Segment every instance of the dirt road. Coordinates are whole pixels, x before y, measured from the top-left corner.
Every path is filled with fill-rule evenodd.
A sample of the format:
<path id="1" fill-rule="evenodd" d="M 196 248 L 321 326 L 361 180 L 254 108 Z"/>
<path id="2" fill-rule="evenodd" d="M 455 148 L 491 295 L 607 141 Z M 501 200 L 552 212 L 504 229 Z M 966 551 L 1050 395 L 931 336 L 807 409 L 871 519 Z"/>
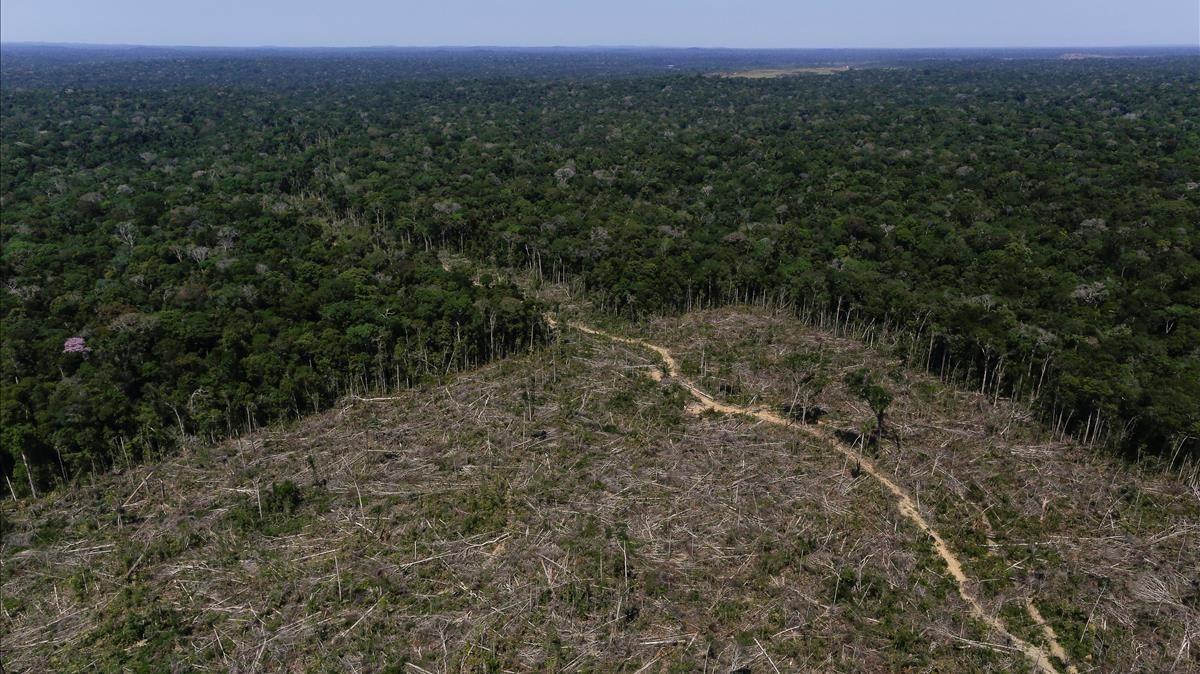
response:
<path id="1" fill-rule="evenodd" d="M 1050 656 L 1066 662 L 1066 652 L 1058 641 L 1052 628 L 1042 617 L 1031 599 L 1025 601 L 1028 616 L 1041 628 L 1047 644 L 1045 648 L 1025 641 L 1009 632 L 1001 619 L 984 611 L 959 560 L 940 534 L 920 513 L 915 501 L 903 488 L 880 470 L 873 461 L 852 447 L 840 442 L 831 434 L 810 426 L 797 425 L 767 409 L 744 407 L 720 402 L 702 390 L 682 374 L 677 362 L 668 349 L 642 340 L 623 337 L 578 323 L 566 323 L 567 326 L 586 334 L 655 351 L 661 357 L 672 380 L 687 389 L 699 404 L 699 411 L 712 410 L 723 413 L 746 415 L 768 423 L 789 427 L 818 439 L 860 465 L 861 469 L 879 481 L 894 497 L 900 513 L 912 522 L 932 540 L 936 552 L 946 565 L 957 586 L 959 595 L 969 607 L 973 615 L 1005 639 L 1004 647 L 1019 650 L 1041 671 L 1047 674 L 1058 674 Z M 654 370 L 650 375 L 657 380 L 662 380 L 662 374 Z M 560 325 L 553 317 L 546 317 L 551 326 Z M 1066 670 L 1072 674 L 1078 670 L 1069 664 Z"/>

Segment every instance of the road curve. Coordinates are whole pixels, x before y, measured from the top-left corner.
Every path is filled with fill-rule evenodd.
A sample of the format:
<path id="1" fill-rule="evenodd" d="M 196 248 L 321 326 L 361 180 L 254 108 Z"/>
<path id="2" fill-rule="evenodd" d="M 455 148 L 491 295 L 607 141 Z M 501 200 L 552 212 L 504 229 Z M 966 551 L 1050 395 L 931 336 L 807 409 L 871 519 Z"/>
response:
<path id="1" fill-rule="evenodd" d="M 1010 632 L 999 617 L 985 612 L 958 557 L 954 554 L 938 531 L 921 515 L 914 499 L 898 484 L 879 469 L 871 459 L 827 433 L 808 426 L 797 425 L 767 409 L 736 406 L 716 400 L 683 375 L 675 359 L 668 349 L 642 340 L 619 336 L 580 323 L 566 322 L 567 326 L 583 333 L 651 350 L 658 354 L 663 361 L 672 380 L 686 388 L 703 408 L 729 414 L 746 415 L 768 423 L 790 427 L 822 441 L 859 465 L 865 471 L 881 483 L 894 497 L 900 513 L 912 522 L 931 539 L 938 555 L 946 565 L 957 586 L 960 597 L 966 602 L 972 614 L 1005 639 L 1011 647 L 1022 652 L 1036 668 L 1045 674 L 1059 674 L 1054 666 L 1050 656 L 1065 662 L 1067 657 L 1052 628 L 1042 617 L 1030 598 L 1025 602 L 1028 615 L 1041 629 L 1048 645 L 1044 648 L 1021 639 Z M 561 325 L 553 316 L 546 316 L 547 322 L 553 327 Z M 1074 674 L 1078 670 L 1068 663 L 1067 672 Z M 655 379 L 662 379 L 658 372 L 654 372 Z"/>

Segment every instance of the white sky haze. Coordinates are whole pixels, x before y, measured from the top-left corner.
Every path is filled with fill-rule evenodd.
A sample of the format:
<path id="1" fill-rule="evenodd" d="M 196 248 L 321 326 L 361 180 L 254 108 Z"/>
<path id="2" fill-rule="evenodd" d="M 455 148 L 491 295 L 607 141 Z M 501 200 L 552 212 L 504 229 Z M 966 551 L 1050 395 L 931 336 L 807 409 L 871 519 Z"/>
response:
<path id="1" fill-rule="evenodd" d="M 216 0 L 186 2 L 179 0 L 3 0 L 0 4 L 0 41 L 24 41 L 213 46 L 447 46 L 451 45 L 558 46 L 609 45 L 727 47 L 944 47 L 1200 45 L 1200 0 L 603 0 L 584 2 L 564 0 Z"/>

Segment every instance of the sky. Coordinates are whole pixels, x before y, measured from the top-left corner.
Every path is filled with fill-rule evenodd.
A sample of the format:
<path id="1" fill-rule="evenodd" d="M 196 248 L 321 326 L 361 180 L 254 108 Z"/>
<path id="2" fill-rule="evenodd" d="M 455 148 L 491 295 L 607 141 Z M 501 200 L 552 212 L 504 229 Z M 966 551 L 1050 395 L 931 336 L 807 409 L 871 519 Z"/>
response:
<path id="1" fill-rule="evenodd" d="M 64 0 L 3 0 L 0 4 L 0 41 L 213 46 L 646 46 L 780 48 L 877 47 L 979 47 L 1200 45 L 1200 0 L 588 0 Z"/>

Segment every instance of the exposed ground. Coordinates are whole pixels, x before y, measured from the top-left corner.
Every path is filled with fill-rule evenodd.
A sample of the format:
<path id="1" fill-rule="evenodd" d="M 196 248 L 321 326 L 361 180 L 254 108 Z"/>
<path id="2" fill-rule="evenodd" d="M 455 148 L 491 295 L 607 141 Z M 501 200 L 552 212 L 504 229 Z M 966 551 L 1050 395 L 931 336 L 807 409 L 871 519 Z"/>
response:
<path id="1" fill-rule="evenodd" d="M 1088 53 L 1072 52 L 1070 53 L 1065 53 L 1059 56 L 1060 59 L 1065 60 L 1105 59 L 1128 58 L 1132 58 L 1131 56 L 1098 54 Z"/>
<path id="2" fill-rule="evenodd" d="M 797 429 L 823 442 L 855 463 L 855 471 L 863 471 L 878 481 L 891 493 L 900 512 L 930 538 L 935 551 L 946 565 L 948 573 L 957 585 L 959 594 L 974 616 L 1003 638 L 1004 644 L 1020 650 L 1034 666 L 1049 674 L 1056 672 L 1053 660 L 1066 661 L 1067 657 L 1053 630 L 1039 613 L 1032 599 L 1026 599 L 1027 614 L 1042 631 L 1047 644 L 1044 648 L 1027 642 L 1009 631 L 1002 620 L 983 609 L 974 590 L 974 581 L 966 576 L 960 559 L 949 547 L 940 533 L 929 524 L 910 495 L 874 464 L 861 449 L 867 450 L 866 444 L 841 441 L 833 433 L 821 432 L 815 423 L 799 423 L 765 407 L 731 405 L 717 400 L 684 376 L 670 349 L 641 340 L 633 340 L 602 331 L 583 324 L 574 323 L 570 326 L 585 333 L 624 343 L 636 344 L 655 352 L 662 358 L 668 374 L 689 392 L 698 404 L 691 409 L 695 413 L 712 411 L 723 414 L 741 414 L 776 426 Z M 662 381 L 661 373 L 653 373 L 654 381 Z M 1074 665 L 1068 665 L 1069 671 L 1076 671 Z M 802 415 L 800 421 L 808 421 Z"/>
<path id="3" fill-rule="evenodd" d="M 1200 499 L 1194 486 L 1097 458 L 1073 446 L 1047 442 L 1027 414 L 895 367 L 887 354 L 762 311 L 730 309 L 607 329 L 669 348 L 679 367 L 672 377 L 656 352 L 564 327 L 556 345 L 421 389 L 357 400 L 327 414 L 106 477 L 39 500 L 3 505 L 1 652 L 10 671 L 94 668 L 325 671 L 623 670 L 628 671 L 1030 671 L 1035 663 L 985 620 L 997 616 L 1011 634 L 1040 651 L 1053 643 L 1031 615 L 1041 614 L 1079 671 L 1186 671 L 1200 668 L 1200 589 L 1193 583 L 1200 547 Z M 893 421 L 902 445 L 887 444 L 866 462 L 912 497 L 912 508 L 962 561 L 965 595 L 930 537 L 898 503 L 896 494 L 821 434 L 859 425 L 871 415 L 834 376 L 864 363 L 896 373 Z M 742 415 L 735 408 L 768 409 L 792 399 L 796 363 L 830 373 L 832 381 L 816 400 L 830 412 L 815 434 Z M 696 392 L 729 410 L 698 409 Z M 820 353 L 815 365 L 789 354 Z"/>
<path id="4" fill-rule="evenodd" d="M 844 386 L 843 375 L 866 365 L 886 378 L 895 396 L 888 418 L 900 442 L 884 442 L 872 457 L 873 464 L 914 497 L 924 518 L 948 541 L 975 586 L 986 612 L 1000 616 L 1013 631 L 1034 643 L 1050 643 L 1037 635 L 1036 615 L 1043 616 L 1066 650 L 1069 662 L 1085 671 L 1093 666 L 1106 671 L 1200 671 L 1200 518 L 1200 486 L 1136 467 L 1052 437 L 1023 406 L 943 385 L 934 377 L 915 373 L 882 348 L 868 348 L 856 340 L 797 325 L 791 318 L 765 311 L 733 308 L 654 321 L 640 333 L 671 349 L 684 373 L 728 403 L 775 409 L 796 399 L 797 383 L 811 372 L 825 373 L 828 384 L 816 401 L 830 411 L 821 426 L 848 438 L 874 415 Z"/>
<path id="5" fill-rule="evenodd" d="M 823 75 L 831 75 L 849 71 L 851 66 L 843 65 L 841 66 L 809 67 L 775 68 L 755 69 L 740 71 L 733 71 L 717 73 L 719 77 L 727 78 L 770 79 L 808 74 Z"/>

